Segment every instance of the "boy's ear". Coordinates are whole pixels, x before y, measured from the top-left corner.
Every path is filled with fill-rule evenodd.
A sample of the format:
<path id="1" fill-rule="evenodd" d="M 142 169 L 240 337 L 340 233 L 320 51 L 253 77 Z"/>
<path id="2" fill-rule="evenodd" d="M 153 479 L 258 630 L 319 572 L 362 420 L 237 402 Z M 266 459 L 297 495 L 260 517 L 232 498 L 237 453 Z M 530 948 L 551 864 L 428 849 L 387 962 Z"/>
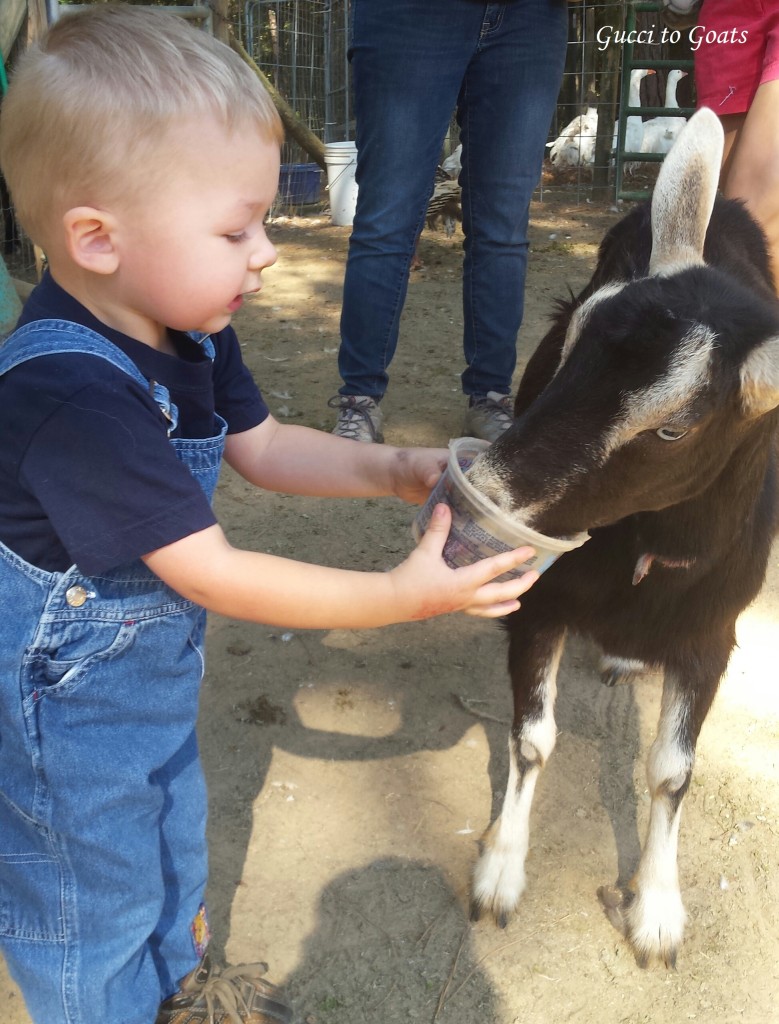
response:
<path id="1" fill-rule="evenodd" d="M 116 219 L 110 212 L 90 207 L 77 207 L 69 210 L 64 214 L 63 221 L 66 245 L 69 257 L 79 266 L 94 273 L 111 274 L 115 272 L 119 264 L 118 252 L 115 243 Z"/>

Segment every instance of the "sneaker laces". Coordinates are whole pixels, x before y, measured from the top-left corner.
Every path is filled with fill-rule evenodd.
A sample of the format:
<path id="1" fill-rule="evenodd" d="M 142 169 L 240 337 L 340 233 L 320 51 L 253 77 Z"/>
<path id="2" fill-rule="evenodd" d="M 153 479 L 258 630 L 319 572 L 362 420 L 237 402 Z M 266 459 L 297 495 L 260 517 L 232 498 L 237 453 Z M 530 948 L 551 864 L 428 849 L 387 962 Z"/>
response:
<path id="1" fill-rule="evenodd" d="M 376 401 L 369 396 L 349 395 L 337 395 L 328 400 L 328 407 L 339 409 L 336 431 L 339 436 L 349 439 L 358 440 L 366 425 L 374 441 L 377 437 L 377 428 L 370 414 L 372 406 L 378 408 Z"/>
<path id="2" fill-rule="evenodd" d="M 513 398 L 511 394 L 503 394 L 493 391 L 489 391 L 484 398 L 477 399 L 473 404 L 477 405 L 481 404 L 487 409 L 502 428 L 507 429 L 511 426 L 514 420 L 513 413 Z"/>

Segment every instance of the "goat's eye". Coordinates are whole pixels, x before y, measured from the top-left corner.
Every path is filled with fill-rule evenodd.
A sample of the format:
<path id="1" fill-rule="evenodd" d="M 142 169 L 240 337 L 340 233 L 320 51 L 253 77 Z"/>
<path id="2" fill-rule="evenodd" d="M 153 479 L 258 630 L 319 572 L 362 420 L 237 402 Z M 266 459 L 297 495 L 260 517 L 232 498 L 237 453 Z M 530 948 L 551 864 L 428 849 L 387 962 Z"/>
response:
<path id="1" fill-rule="evenodd" d="M 668 426 L 664 426 L 656 430 L 656 435 L 663 440 L 668 441 L 675 441 L 681 439 L 688 431 L 682 428 L 676 428 Z"/>

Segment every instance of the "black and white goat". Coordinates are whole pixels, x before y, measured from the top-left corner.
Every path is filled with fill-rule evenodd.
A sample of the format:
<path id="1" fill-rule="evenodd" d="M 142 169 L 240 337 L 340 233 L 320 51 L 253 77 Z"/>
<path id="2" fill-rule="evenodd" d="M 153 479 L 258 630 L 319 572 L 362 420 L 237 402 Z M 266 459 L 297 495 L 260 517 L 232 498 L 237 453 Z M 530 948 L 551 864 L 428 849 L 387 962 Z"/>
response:
<path id="1" fill-rule="evenodd" d="M 735 619 L 760 590 L 777 524 L 777 438 L 779 417 L 779 304 L 774 296 L 763 235 L 740 204 L 715 197 L 723 143 L 720 125 L 712 111 L 700 110 L 690 121 L 661 168 L 651 205 L 637 208 L 604 237 L 593 279 L 577 298 L 561 305 L 557 319 L 531 359 L 516 400 L 516 422 L 473 468 L 472 482 L 508 512 L 546 534 L 569 535 L 589 529 L 592 539 L 554 564 L 522 599 L 522 609 L 507 620 L 514 707 L 508 786 L 501 813 L 485 834 L 473 886 L 472 917 L 490 911 L 502 925 L 516 908 L 524 887 L 530 811 L 535 783 L 555 744 L 556 673 L 567 629 L 592 637 L 612 659 L 643 663 L 665 672 L 658 732 L 647 759 L 651 807 L 647 835 L 636 873 L 627 889 L 600 891 L 610 918 L 627 937 L 641 965 L 656 957 L 673 966 L 683 935 L 685 913 L 678 884 L 677 852 L 681 805 L 690 782 L 697 738 L 735 644 Z"/>

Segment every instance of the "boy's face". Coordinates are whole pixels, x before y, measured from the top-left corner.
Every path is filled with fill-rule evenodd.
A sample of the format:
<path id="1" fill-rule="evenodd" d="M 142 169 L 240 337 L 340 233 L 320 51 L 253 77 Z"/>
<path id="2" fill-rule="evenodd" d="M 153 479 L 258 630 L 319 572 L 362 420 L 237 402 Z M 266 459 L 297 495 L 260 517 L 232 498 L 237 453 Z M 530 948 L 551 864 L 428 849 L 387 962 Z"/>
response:
<path id="1" fill-rule="evenodd" d="M 277 190 L 279 171 L 279 147 L 250 128 L 230 133 L 207 116 L 202 122 L 185 124 L 175 131 L 168 154 L 167 140 L 163 140 L 166 174 L 154 173 L 151 178 L 158 183 L 141 202 L 118 208 L 118 240 L 119 263 L 111 291 L 130 321 L 123 326 L 125 332 L 156 347 L 165 337 L 165 328 L 213 333 L 227 326 L 246 294 L 261 290 L 260 272 L 275 262 L 276 252 L 266 235 L 263 222 Z"/>

